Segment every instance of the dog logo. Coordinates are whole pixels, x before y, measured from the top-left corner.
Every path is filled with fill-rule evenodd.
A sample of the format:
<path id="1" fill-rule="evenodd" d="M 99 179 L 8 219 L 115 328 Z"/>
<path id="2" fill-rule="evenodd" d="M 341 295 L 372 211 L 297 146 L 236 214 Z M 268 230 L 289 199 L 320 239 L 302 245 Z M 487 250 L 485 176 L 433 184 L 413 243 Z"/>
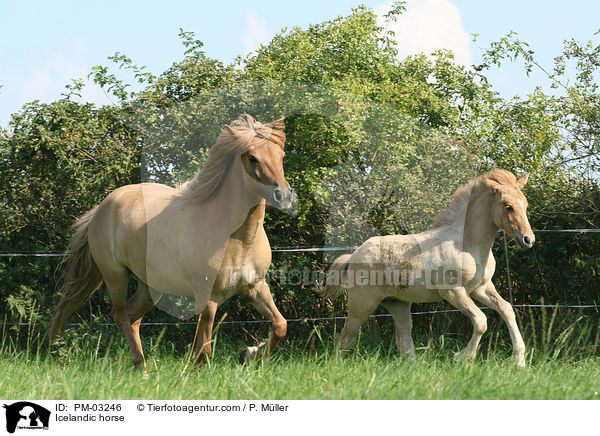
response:
<path id="1" fill-rule="evenodd" d="M 24 402 L 17 402 L 10 405 L 4 405 L 6 416 L 6 428 L 9 433 L 14 433 L 17 428 L 22 429 L 48 429 L 51 412 L 45 408 L 34 403 L 22 401 Z"/>

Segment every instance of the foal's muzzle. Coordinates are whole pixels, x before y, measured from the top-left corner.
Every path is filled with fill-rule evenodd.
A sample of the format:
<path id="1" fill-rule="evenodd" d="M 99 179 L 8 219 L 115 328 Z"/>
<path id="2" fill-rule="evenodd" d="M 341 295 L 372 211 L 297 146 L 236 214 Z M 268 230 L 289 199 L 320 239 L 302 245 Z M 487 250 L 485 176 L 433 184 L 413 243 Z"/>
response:
<path id="1" fill-rule="evenodd" d="M 535 236 L 532 234 L 531 236 L 522 234 L 521 232 L 517 231 L 516 231 L 514 236 L 521 249 L 528 249 L 532 248 L 532 247 L 535 242 Z"/>

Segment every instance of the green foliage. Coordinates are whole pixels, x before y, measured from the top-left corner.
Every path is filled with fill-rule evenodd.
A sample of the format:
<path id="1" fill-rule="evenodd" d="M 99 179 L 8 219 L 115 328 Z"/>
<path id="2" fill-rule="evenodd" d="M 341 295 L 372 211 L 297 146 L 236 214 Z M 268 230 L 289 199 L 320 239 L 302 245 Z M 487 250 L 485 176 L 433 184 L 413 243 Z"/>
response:
<path id="1" fill-rule="evenodd" d="M 131 131 L 122 118 L 122 111 L 108 106 L 97 109 L 90 105 L 81 105 L 64 99 L 47 105 L 35 102 L 25 105 L 22 111 L 14 115 L 9 126 L 10 134 L 2 144 L 2 170 L 0 174 L 0 195 L 10 208 L 0 231 L 3 250 L 60 249 L 64 248 L 67 238 L 64 231 L 82 211 L 101 201 L 106 191 L 118 186 L 139 180 L 139 150 Z"/>
<path id="2" fill-rule="evenodd" d="M 600 146 L 598 140 L 600 133 L 600 95 L 597 82 L 600 77 L 600 41 L 581 43 L 574 40 L 565 40 L 563 53 L 555 58 L 553 68 L 544 67 L 536 58 L 535 52 L 513 32 L 492 45 L 484 52 L 484 63 L 477 68 L 481 71 L 488 69 L 492 66 L 500 66 L 503 62 L 523 60 L 525 70 L 528 75 L 535 69 L 546 75 L 553 93 L 543 94 L 541 87 L 525 99 L 511 102 L 515 106 L 527 111 L 527 107 L 533 105 L 533 113 L 546 118 L 540 126 L 550 125 L 559 133 L 559 137 L 553 144 L 552 156 L 555 168 L 568 167 L 589 178 L 597 179 L 600 168 Z"/>
<path id="3" fill-rule="evenodd" d="M 0 140 L 0 196 L 2 207 L 0 214 L 0 252 L 63 251 L 68 243 L 70 226 L 78 216 L 101 201 L 107 192 L 125 184 L 139 182 L 140 149 L 131 130 L 124 121 L 125 111 L 107 106 L 101 108 L 75 103 L 66 98 L 49 104 L 43 104 L 35 101 L 24 106 L 20 112 L 13 115 L 8 131 Z M 25 309 L 31 307 L 33 295 L 37 301 L 37 310 L 47 311 L 57 287 L 54 272 L 56 262 L 43 259 L 11 258 L 2 257 L 0 261 L 0 312 L 12 314 L 21 319 Z"/>

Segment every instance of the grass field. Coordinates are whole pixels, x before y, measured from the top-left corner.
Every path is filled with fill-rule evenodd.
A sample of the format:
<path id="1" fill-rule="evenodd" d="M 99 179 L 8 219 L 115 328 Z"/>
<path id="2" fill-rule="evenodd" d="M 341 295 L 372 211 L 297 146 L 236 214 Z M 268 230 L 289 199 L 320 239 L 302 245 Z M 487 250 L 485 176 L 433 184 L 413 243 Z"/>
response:
<path id="1" fill-rule="evenodd" d="M 597 353 L 598 323 L 577 319 L 564 324 L 553 333 L 541 331 L 533 344 L 531 331 L 525 334 L 529 341 L 528 368 L 518 370 L 510 356 L 510 346 L 503 340 L 489 340 L 482 345 L 480 356 L 473 362 L 462 363 L 452 361 L 452 354 L 466 343 L 467 337 L 436 336 L 417 346 L 417 360 L 411 363 L 396 353 L 391 337 L 384 337 L 367 329 L 352 355 L 342 361 L 334 357 L 334 337 L 322 339 L 317 330 L 307 339 L 292 339 L 281 346 L 268 362 L 257 362 L 244 366 L 238 364 L 237 357 L 243 343 L 230 338 L 222 332 L 217 336 L 213 359 L 206 367 L 186 366 L 187 355 L 185 350 L 177 350 L 165 341 L 156 343 L 156 337 L 146 339 L 145 347 L 148 364 L 148 376 L 132 369 L 126 344 L 119 334 L 90 335 L 79 343 L 68 342 L 60 345 L 51 354 L 35 339 L 26 340 L 20 346 L 16 345 L 10 333 L 3 333 L 0 349 L 0 391 L 3 398 L 57 399 L 342 399 L 600 399 L 600 358 Z"/>
<path id="2" fill-rule="evenodd" d="M 96 360 L 90 355 L 78 356 L 67 364 L 50 359 L 32 360 L 1 357 L 0 362 L 0 391 L 5 398 L 58 399 L 311 399 L 319 400 L 334 399 L 595 399 L 600 391 L 600 358 L 589 358 L 565 363 L 559 360 L 539 363 L 521 371 L 503 358 L 493 357 L 469 364 L 455 363 L 448 358 L 426 353 L 420 355 L 416 363 L 410 364 L 394 356 L 390 357 L 377 353 L 362 356 L 358 355 L 341 362 L 329 357 L 312 357 L 301 355 L 297 357 L 277 356 L 269 362 L 242 367 L 233 358 L 219 357 L 206 368 L 185 368 L 185 359 L 181 356 L 162 354 L 151 360 L 147 379 L 131 369 L 128 354 L 121 347 L 111 357 Z"/>

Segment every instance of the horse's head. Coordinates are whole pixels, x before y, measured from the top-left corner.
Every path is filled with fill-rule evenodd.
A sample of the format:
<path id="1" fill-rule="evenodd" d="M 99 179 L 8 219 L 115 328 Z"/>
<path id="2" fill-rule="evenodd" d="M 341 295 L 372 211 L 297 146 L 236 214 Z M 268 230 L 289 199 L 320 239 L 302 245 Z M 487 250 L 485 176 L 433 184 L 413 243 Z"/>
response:
<path id="1" fill-rule="evenodd" d="M 245 152 L 241 156 L 243 167 L 248 177 L 248 183 L 253 184 L 255 189 L 272 205 L 281 209 L 289 209 L 292 205 L 295 195 L 294 191 L 285 178 L 283 166 L 285 136 L 283 118 L 256 128 L 256 135 L 253 140 L 252 146 Z"/>
<path id="2" fill-rule="evenodd" d="M 484 177 L 484 181 L 491 191 L 494 199 L 492 207 L 492 218 L 496 226 L 506 232 L 510 237 L 514 237 L 521 248 L 528 249 L 532 247 L 535 241 L 535 237 L 530 225 L 527 215 L 528 201 L 520 189 L 526 184 L 528 179 L 528 174 L 511 184 L 500 183 L 490 178 Z"/>

